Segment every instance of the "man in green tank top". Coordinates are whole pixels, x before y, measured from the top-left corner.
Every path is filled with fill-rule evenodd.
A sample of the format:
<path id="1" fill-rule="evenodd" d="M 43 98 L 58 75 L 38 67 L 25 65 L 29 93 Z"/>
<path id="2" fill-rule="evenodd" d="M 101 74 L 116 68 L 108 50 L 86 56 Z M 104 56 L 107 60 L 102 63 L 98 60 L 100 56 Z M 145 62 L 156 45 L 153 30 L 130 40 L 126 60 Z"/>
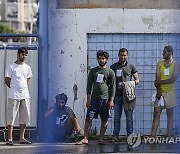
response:
<path id="1" fill-rule="evenodd" d="M 156 87 L 157 91 L 156 100 L 154 104 L 154 116 L 152 125 L 151 134 L 152 137 L 156 137 L 157 127 L 158 129 L 160 118 L 160 116 L 163 108 L 166 109 L 167 117 L 167 135 L 169 138 L 172 137 L 173 123 L 173 112 L 176 105 L 175 86 L 175 82 L 177 78 L 180 71 L 180 65 L 176 63 L 174 59 L 173 58 L 173 48 L 170 46 L 166 46 L 163 51 L 162 55 L 164 60 L 160 61 L 156 66 L 156 79 L 154 83 Z M 161 97 L 162 96 L 164 101 L 164 105 L 162 106 L 158 105 L 158 101 Z"/>

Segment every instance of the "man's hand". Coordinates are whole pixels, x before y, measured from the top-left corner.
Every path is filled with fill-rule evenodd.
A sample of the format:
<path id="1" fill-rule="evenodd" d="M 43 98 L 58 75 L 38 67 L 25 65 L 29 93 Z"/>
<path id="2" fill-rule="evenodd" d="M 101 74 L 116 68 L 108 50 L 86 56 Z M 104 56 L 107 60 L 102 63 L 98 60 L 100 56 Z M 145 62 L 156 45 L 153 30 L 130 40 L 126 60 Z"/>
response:
<path id="1" fill-rule="evenodd" d="M 88 101 L 87 99 L 86 106 L 88 109 L 91 105 L 91 101 L 89 100 Z"/>
<path id="2" fill-rule="evenodd" d="M 81 129 L 79 125 L 78 125 L 76 129 L 75 127 L 75 130 L 77 134 L 81 134 Z"/>
<path id="3" fill-rule="evenodd" d="M 160 100 L 162 95 L 159 91 L 156 95 L 156 98 Z"/>
<path id="4" fill-rule="evenodd" d="M 113 105 L 114 107 L 114 102 L 115 101 L 111 100 L 107 103 L 109 103 L 109 109 L 112 109 Z"/>
<path id="5" fill-rule="evenodd" d="M 5 83 L 10 89 L 10 86 L 11 78 L 7 77 L 5 77 Z"/>
<path id="6" fill-rule="evenodd" d="M 70 118 L 73 119 L 75 127 L 75 130 L 77 134 L 81 134 L 81 129 L 77 119 L 74 115 L 69 115 L 73 117 Z"/>
<path id="7" fill-rule="evenodd" d="M 86 107 L 89 108 L 91 105 L 91 96 L 92 95 L 88 94 L 87 97 Z"/>
<path id="8" fill-rule="evenodd" d="M 154 86 L 157 87 L 160 85 L 160 81 L 158 80 L 154 80 Z"/>
<path id="9" fill-rule="evenodd" d="M 122 89 L 123 87 L 123 82 L 119 82 L 117 86 L 118 86 L 118 89 Z"/>

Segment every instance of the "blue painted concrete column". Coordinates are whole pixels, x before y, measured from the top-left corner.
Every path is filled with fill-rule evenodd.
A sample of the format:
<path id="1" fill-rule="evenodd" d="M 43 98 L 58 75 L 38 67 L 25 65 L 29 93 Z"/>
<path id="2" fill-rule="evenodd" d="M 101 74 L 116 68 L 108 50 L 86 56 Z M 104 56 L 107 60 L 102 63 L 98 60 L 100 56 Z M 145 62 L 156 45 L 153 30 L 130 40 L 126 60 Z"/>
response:
<path id="1" fill-rule="evenodd" d="M 39 83 L 38 88 L 39 86 L 39 90 L 38 111 L 38 127 L 40 139 L 41 141 L 41 137 L 44 136 L 42 131 L 44 123 L 43 118 L 44 120 L 43 116 L 44 108 L 45 110 L 47 106 L 48 94 L 48 0 L 40 0 L 39 20 L 39 33 L 40 39 L 39 58 L 39 77 L 38 81 Z"/>

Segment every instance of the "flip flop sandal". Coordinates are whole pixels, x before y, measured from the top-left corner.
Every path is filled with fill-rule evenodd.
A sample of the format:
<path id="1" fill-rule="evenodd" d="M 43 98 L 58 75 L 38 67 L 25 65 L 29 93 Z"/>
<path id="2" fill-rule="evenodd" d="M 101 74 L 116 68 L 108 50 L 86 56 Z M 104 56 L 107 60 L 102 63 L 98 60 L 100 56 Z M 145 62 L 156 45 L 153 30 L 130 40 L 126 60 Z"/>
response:
<path id="1" fill-rule="evenodd" d="M 8 141 L 7 140 L 6 145 L 12 145 L 10 146 L 14 145 L 13 141 Z"/>
<path id="2" fill-rule="evenodd" d="M 88 143 L 86 142 L 80 141 L 76 143 L 74 144 L 76 145 L 88 145 Z"/>
<path id="3" fill-rule="evenodd" d="M 98 143 L 98 145 L 105 145 L 105 143 L 103 141 L 99 140 Z"/>
<path id="4" fill-rule="evenodd" d="M 114 143 L 112 142 L 118 142 L 119 140 L 115 138 L 109 141 L 110 142 Z"/>
<path id="5" fill-rule="evenodd" d="M 27 140 L 22 141 L 24 142 L 20 142 L 20 144 L 31 144 L 33 143 Z"/>

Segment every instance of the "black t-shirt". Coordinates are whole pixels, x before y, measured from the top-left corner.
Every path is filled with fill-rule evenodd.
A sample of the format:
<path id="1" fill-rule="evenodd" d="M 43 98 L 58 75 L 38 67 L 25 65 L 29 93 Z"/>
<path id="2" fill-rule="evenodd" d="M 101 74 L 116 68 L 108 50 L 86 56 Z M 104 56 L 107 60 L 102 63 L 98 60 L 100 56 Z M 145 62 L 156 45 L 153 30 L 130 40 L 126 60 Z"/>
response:
<path id="1" fill-rule="evenodd" d="M 131 81 L 133 74 L 137 72 L 136 67 L 134 65 L 127 62 L 124 65 L 119 62 L 117 62 L 113 64 L 109 67 L 114 71 L 116 78 L 116 96 L 123 96 L 123 90 L 118 88 L 118 83 L 122 82 Z"/>
<path id="2" fill-rule="evenodd" d="M 63 109 L 59 109 L 59 108 L 55 106 L 54 109 L 54 110 L 51 115 L 48 116 L 47 125 L 46 124 L 48 131 L 49 139 L 47 140 L 54 141 L 64 141 L 68 135 L 70 133 L 66 130 L 68 130 L 68 127 L 72 127 L 67 125 L 69 125 L 69 123 L 68 121 L 72 118 L 69 118 L 73 116 L 71 116 L 72 114 L 75 118 L 75 115 L 71 108 L 67 106 L 66 105 Z M 71 123 L 72 125 L 74 124 L 72 123 Z"/>

